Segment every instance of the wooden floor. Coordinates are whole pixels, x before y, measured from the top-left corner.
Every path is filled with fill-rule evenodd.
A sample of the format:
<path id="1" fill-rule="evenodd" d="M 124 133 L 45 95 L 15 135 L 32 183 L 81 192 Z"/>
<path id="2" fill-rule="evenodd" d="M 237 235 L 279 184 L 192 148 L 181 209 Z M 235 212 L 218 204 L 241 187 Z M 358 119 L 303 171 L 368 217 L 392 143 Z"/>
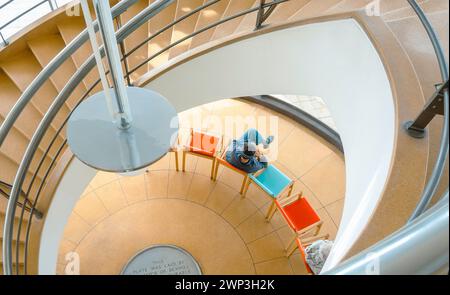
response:
<path id="1" fill-rule="evenodd" d="M 125 177 L 114 174 L 99 172 L 78 202 L 68 222 L 60 248 L 57 274 L 65 274 L 65 254 L 72 251 L 78 252 L 81 261 L 80 268 L 81 274 L 118 274 L 129 259 L 141 249 L 157 244 L 174 244 L 188 250 L 198 261 L 204 274 L 305 274 L 305 268 L 298 253 L 287 259 L 284 250 L 294 234 L 278 212 L 270 223 L 265 222 L 264 217 L 271 201 L 261 190 L 252 185 L 245 199 L 238 195 L 243 177 L 230 170 L 221 168 L 217 182 L 210 181 L 211 160 L 188 156 L 186 172 L 175 172 L 175 156 L 172 152 L 149 168 L 147 173 L 132 177 Z M 345 167 L 343 155 L 308 129 L 266 108 L 239 100 L 229 99 L 205 105 L 180 114 L 182 134 L 186 134 L 193 123 L 198 119 L 209 132 L 227 133 L 250 127 L 264 128 L 264 123 L 277 121 L 276 140 L 271 148 L 278 147 L 278 154 L 272 155 L 273 164 L 295 180 L 294 192 L 302 191 L 318 212 L 324 222 L 321 234 L 329 233 L 332 240 L 336 235 L 342 213 L 345 193 Z M 231 118 L 235 119 L 234 131 L 224 131 L 220 124 Z M 254 126 L 251 117 L 261 123 Z"/>

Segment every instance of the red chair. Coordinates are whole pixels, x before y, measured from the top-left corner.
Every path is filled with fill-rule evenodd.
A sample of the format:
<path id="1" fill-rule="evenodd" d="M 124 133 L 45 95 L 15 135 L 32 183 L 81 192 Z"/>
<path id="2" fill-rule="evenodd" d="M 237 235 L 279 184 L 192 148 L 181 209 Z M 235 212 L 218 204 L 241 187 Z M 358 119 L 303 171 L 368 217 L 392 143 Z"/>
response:
<path id="1" fill-rule="evenodd" d="M 329 234 L 320 237 L 316 236 L 305 239 L 302 241 L 298 235 L 295 239 L 296 243 L 290 250 L 288 247 L 286 256 L 289 257 L 294 253 L 296 249 L 299 249 L 300 253 L 300 255 L 308 273 L 309 274 L 314 275 L 314 273 L 307 262 L 306 257 L 306 248 L 313 243 L 318 240 L 324 239 L 328 239 L 329 238 Z"/>
<path id="2" fill-rule="evenodd" d="M 302 193 L 286 198 L 278 199 L 274 200 L 276 205 L 274 209 L 269 211 L 267 215 L 267 219 L 269 222 L 277 210 L 279 210 L 291 229 L 295 232 L 295 237 L 289 245 L 288 248 L 294 243 L 298 236 L 304 236 L 307 234 L 312 233 L 313 236 L 317 236 L 321 229 L 323 224 L 323 222 L 320 217 L 314 209 L 309 203 L 306 198 L 303 197 Z"/>
<path id="3" fill-rule="evenodd" d="M 182 171 L 185 172 L 186 160 L 186 156 L 189 154 L 205 158 L 212 160 L 211 179 L 215 178 L 214 177 L 214 171 L 216 160 L 215 161 L 217 154 L 222 148 L 218 145 L 222 142 L 221 137 L 217 136 L 201 131 L 195 131 L 191 128 L 190 135 L 188 141 L 183 150 L 183 154 Z"/>

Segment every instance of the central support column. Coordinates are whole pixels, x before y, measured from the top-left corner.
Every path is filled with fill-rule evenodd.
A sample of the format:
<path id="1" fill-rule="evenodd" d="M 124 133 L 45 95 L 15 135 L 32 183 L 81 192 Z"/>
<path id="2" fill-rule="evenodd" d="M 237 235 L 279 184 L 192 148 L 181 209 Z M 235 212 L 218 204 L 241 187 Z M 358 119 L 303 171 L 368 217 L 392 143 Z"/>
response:
<path id="1" fill-rule="evenodd" d="M 119 128 L 124 129 L 129 129 L 132 120 L 126 88 L 123 79 L 124 75 L 121 66 L 120 54 L 117 45 L 112 15 L 108 1 L 104 0 L 94 0 L 94 5 L 98 20 L 100 31 L 102 35 L 105 50 L 112 79 L 117 106 L 116 121 L 117 119 Z"/>
<path id="2" fill-rule="evenodd" d="M 108 0 L 94 0 L 93 3 L 104 47 L 99 48 L 93 22 L 90 15 L 90 10 L 87 0 L 81 0 L 84 15 L 99 74 L 103 87 L 103 91 L 95 94 L 84 101 L 72 112 L 67 125 L 67 140 L 70 148 L 80 161 L 98 170 L 121 173 L 132 173 L 145 168 L 162 158 L 177 142 L 179 124 L 177 114 L 173 106 L 161 94 L 143 88 L 129 87 L 125 85 L 124 77 L 112 15 Z M 111 89 L 107 80 L 101 53 L 105 53 L 113 88 Z"/>

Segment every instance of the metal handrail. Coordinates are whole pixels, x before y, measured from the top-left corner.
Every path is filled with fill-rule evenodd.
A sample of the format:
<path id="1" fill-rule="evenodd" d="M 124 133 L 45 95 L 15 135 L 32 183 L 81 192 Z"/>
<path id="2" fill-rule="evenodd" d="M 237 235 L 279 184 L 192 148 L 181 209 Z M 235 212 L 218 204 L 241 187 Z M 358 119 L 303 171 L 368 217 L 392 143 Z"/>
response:
<path id="1" fill-rule="evenodd" d="M 449 239 L 449 196 L 448 189 L 439 202 L 416 219 L 388 237 L 363 251 L 332 269 L 322 274 L 325 275 L 394 275 L 398 274 L 421 275 L 426 275 L 433 274 L 448 266 L 449 254 L 448 255 Z"/>
<path id="2" fill-rule="evenodd" d="M 11 189 L 12 187 L 12 185 L 8 183 L 1 180 L 0 181 L 0 185 L 9 188 L 7 189 Z M 22 189 L 21 194 L 25 195 L 26 194 Z"/>
<path id="3" fill-rule="evenodd" d="M 30 212 L 30 216 L 27 222 L 26 236 L 26 240 L 28 240 L 32 220 L 34 215 L 43 216 L 36 208 L 37 203 L 39 199 L 40 193 L 51 170 L 59 154 L 64 146 L 64 142 L 63 144 L 58 150 L 56 155 L 47 169 L 45 176 L 42 180 L 39 186 L 36 197 L 31 208 L 31 209 L 23 207 L 18 204 L 22 209 L 20 216 L 20 221 L 22 221 L 24 217 L 25 211 Z M 27 193 L 25 195 L 25 201 L 30 203 L 29 196 L 37 175 L 41 168 L 48 154 L 54 143 L 58 137 L 63 127 L 63 125 L 55 134 L 46 151 L 42 156 L 40 161 L 36 172 L 32 177 Z M 124 12 L 129 7 L 138 1 L 136 0 L 124 2 L 119 4 L 114 7 L 114 13 L 117 17 Z M 21 233 L 22 226 L 22 222 L 20 222 L 18 227 L 17 236 L 18 241 Z M 57 66 L 48 70 L 48 77 L 56 70 L 59 66 Z M 21 252 L 16 249 L 16 260 L 19 261 L 18 254 Z M 68 54 L 62 62 L 64 62 L 67 58 L 71 58 Z M 44 72 L 50 68 L 48 67 L 43 70 Z M 25 262 L 27 259 L 27 255 L 25 254 Z M 34 82 L 38 81 L 38 76 Z M 40 88 L 38 87 L 34 90 L 36 91 Z M 31 91 L 31 96 L 35 95 Z M 27 266 L 25 263 L 25 273 Z M 29 90 L 32 85 L 28 87 Z M 17 274 L 19 270 L 17 267 Z M 17 243 L 16 248 L 19 246 Z M 78 46 L 75 50 L 80 47 Z M 27 245 L 24 247 L 27 248 Z"/>
<path id="4" fill-rule="evenodd" d="M 156 3 L 152 4 L 149 8 L 141 13 L 130 21 L 126 26 L 128 32 L 120 29 L 118 30 L 117 35 L 118 42 L 122 42 L 124 38 L 130 34 L 141 25 L 147 21 L 151 17 L 149 13 L 154 5 L 156 8 Z M 92 57 L 90 58 L 79 68 L 83 71 L 78 71 L 79 77 L 77 77 L 77 73 L 73 76 L 71 80 L 67 85 L 73 85 L 73 88 L 76 87 L 89 71 L 96 65 L 92 63 Z M 55 161 L 65 145 L 64 141 L 58 150 L 58 154 L 54 157 L 52 162 L 49 167 L 39 188 L 33 209 L 34 209 L 39 197 L 43 184 L 44 184 Z M 201 32 L 197 32 L 192 35 L 193 36 L 202 32 L 208 29 L 210 29 L 225 22 L 255 11 L 258 9 L 251 9 L 232 17 L 223 20 L 205 28 Z M 38 166 L 41 167 L 44 159 L 50 149 L 67 121 L 68 116 L 66 120 L 56 133 L 45 153 L 42 157 Z M 221 0 L 215 0 L 208 3 L 206 3 L 200 8 L 195 10 L 195 12 L 190 13 L 185 17 L 170 24 L 169 27 L 173 27 L 177 23 L 191 15 Z M 58 106 L 59 103 L 54 105 L 57 112 L 64 103 L 67 98 L 63 89 L 62 95 L 58 96 L 56 100 L 63 104 Z M 288 0 L 281 0 L 268 3 L 263 7 L 271 7 L 274 5 L 287 1 Z M 35 150 L 28 153 L 28 160 L 25 156 L 23 161 L 30 163 L 34 154 Z M 42 138 L 45 133 L 45 128 L 40 129 L 39 127 L 35 134 L 43 133 L 37 136 Z M 28 221 L 27 228 L 26 240 L 28 240 L 32 215 Z M 80 101 L 80 103 L 99 82 L 99 79 L 85 94 Z M 166 5 L 161 5 L 160 9 L 164 8 L 174 1 L 162 1 Z M 145 43 L 141 43 L 133 49 L 133 53 L 138 47 L 145 45 Z M 23 184 L 23 179 L 16 177 L 22 186 Z M 128 55 L 124 54 L 122 60 L 127 59 L 125 58 L 131 54 L 129 53 Z M 129 78 L 131 72 L 128 72 L 125 78 Z M 27 251 L 25 251 L 25 262 L 27 259 Z M 165 50 L 169 49 L 174 46 L 168 46 Z M 22 219 L 24 211 L 22 209 L 21 217 Z M 101 49 L 101 53 L 104 54 L 103 49 Z M 21 223 L 19 225 L 19 233 L 20 231 Z M 30 146 L 35 145 L 30 142 Z M 60 98 L 65 101 L 59 101 Z M 23 168 L 21 169 L 24 171 L 27 169 Z M 65 95 L 66 99 L 62 99 Z M 16 258 L 18 261 L 18 254 Z M 47 121 L 50 122 L 51 118 Z M 26 265 L 25 270 L 26 272 Z"/>
<path id="5" fill-rule="evenodd" d="M 19 207 L 24 209 L 24 211 L 31 212 L 32 210 L 32 204 L 27 202 L 28 203 L 23 202 L 17 202 L 18 207 Z M 9 200 L 9 194 L 1 188 L 0 189 L 0 195 L 4 197 L 7 200 Z M 25 203 L 25 205 L 23 204 Z"/>
<path id="6" fill-rule="evenodd" d="M 76 108 L 92 91 L 100 82 L 100 79 L 99 79 L 91 85 L 84 94 L 81 98 L 76 105 L 67 116 L 60 127 L 56 132 L 53 137 L 47 149 L 41 159 L 38 166 L 41 167 L 46 155 L 48 154 L 50 149 L 52 148 L 53 144 L 65 126 L 69 118 L 72 113 Z M 37 203 L 39 199 L 40 193 L 46 180 L 50 173 L 51 169 L 55 163 L 57 158 L 64 148 L 67 142 L 65 140 L 58 149 L 58 151 L 47 170 L 43 179 L 39 187 L 32 209 L 31 214 L 34 212 Z M 27 242 L 29 235 L 33 216 L 31 216 L 27 223 L 26 234 L 25 239 Z M 27 271 L 27 253 L 28 243 L 25 243 L 24 260 L 24 268 L 25 274 Z M 20 236 L 22 224 L 20 222 L 17 234 L 17 238 L 21 237 Z M 119 43 L 122 43 L 126 36 L 126 34 L 120 38 L 118 37 Z M 88 65 L 87 73 L 92 69 L 94 65 Z M 141 14 L 145 17 L 149 13 L 145 11 Z M 129 73 L 123 78 L 129 79 L 130 73 Z M 18 252 L 16 248 L 16 259 L 18 262 Z M 21 214 L 21 218 L 23 218 L 24 210 L 22 210 Z M 101 48 L 101 55 L 104 55 L 103 48 Z M 165 6 L 161 6 L 159 9 L 165 8 L 168 4 Z M 33 176 L 32 183 L 34 181 L 36 174 Z M 86 74 L 81 77 L 80 81 L 84 78 Z M 135 23 L 131 23 L 131 25 L 135 25 Z M 17 274 L 19 274 L 19 270 L 17 270 Z M 122 61 L 126 58 L 122 58 L 121 62 Z M 31 190 L 31 185 L 28 189 Z M 105 73 L 108 74 L 109 70 Z M 152 9 L 149 7 L 149 11 Z M 79 67 L 83 69 L 83 66 Z M 77 82 L 77 86 L 78 84 L 81 82 Z M 119 33 L 121 32 L 119 28 Z"/>
<path id="7" fill-rule="evenodd" d="M 150 36 L 146 38 L 133 48 L 123 55 L 124 59 L 130 56 L 136 51 L 153 39 L 174 26 L 175 25 L 195 14 L 208 7 L 222 0 L 212 0 L 197 8 L 182 16 L 176 20 L 163 27 L 163 28 L 158 31 Z"/>
<path id="8" fill-rule="evenodd" d="M 440 149 L 434 166 L 430 178 L 425 187 L 420 200 L 415 209 L 408 222 L 411 222 L 423 213 L 429 205 L 438 188 L 438 186 L 444 172 L 446 159 L 448 155 L 449 143 L 449 94 L 448 89 L 444 89 L 444 119 L 441 137 Z M 442 84 L 449 80 L 448 66 L 445 59 L 444 51 L 430 21 L 423 10 L 415 0 L 407 0 L 418 16 L 424 27 L 430 39 L 437 57 L 441 74 Z"/>
<path id="9" fill-rule="evenodd" d="M 6 137 L 12 128 L 14 123 L 30 101 L 41 87 L 56 71 L 61 65 L 65 62 L 83 45 L 87 42 L 88 38 L 87 30 L 84 30 L 73 40 L 58 54 L 49 62 L 28 87 L 27 87 L 9 113 L 6 117 L 0 128 L 0 145 L 1 147 Z M 112 8 L 113 17 L 117 17 L 126 11 L 131 6 L 140 0 L 123 0 Z M 96 21 L 94 23 L 94 28 L 98 31 L 98 25 Z"/>
<path id="10" fill-rule="evenodd" d="M 2 39 L 3 45 L 8 45 L 8 40 L 7 42 L 4 36 L 3 38 L 2 30 L 0 30 L 0 38 Z M 10 0 L 6 2 L 1 5 L 0 6 L 0 10 L 4 7 L 8 6 L 8 4 L 10 4 L 15 0 Z"/>
<path id="11" fill-rule="evenodd" d="M 4 37 L 1 31 L 1 28 L 0 30 L 0 37 L 2 41 L 4 46 L 5 46 L 9 43 L 7 41 Z M 0 10 L 13 2 L 15 0 L 10 0 L 6 2 L 0 6 Z"/>
<path id="12" fill-rule="evenodd" d="M 13 2 L 15 0 L 8 0 L 8 1 L 4 3 L 1 5 L 0 6 L 0 10 L 5 7 L 9 4 Z"/>
<path id="13" fill-rule="evenodd" d="M 7 27 L 11 24 L 15 22 L 20 18 L 39 7 L 44 3 L 48 3 L 51 10 L 52 11 L 53 11 L 58 8 L 56 4 L 56 9 L 55 7 L 52 1 L 53 0 L 41 0 L 43 1 L 37 3 L 13 18 L 1 26 L 0 27 L 0 36 L 4 44 L 4 45 L 8 45 L 8 41 L 6 40 L 1 32 L 1 31 Z M 0 10 L 15 1 L 11 0 L 7 2 L 0 6 Z"/>
<path id="14" fill-rule="evenodd" d="M 25 193 L 22 189 L 20 195 L 24 196 L 24 200 L 22 204 L 22 202 L 18 202 L 18 206 L 22 208 L 23 208 L 23 210 L 30 212 L 32 211 L 32 204 L 27 197 L 27 193 Z M 9 200 L 10 196 L 11 195 L 1 188 L 1 186 L 6 187 L 9 191 L 10 189 L 11 191 L 12 185 L 1 180 L 0 181 L 0 195 L 1 195 L 8 200 Z M 42 212 L 36 211 L 37 216 L 40 218 L 44 215 L 41 213 Z"/>
<path id="15" fill-rule="evenodd" d="M 91 57 L 76 72 L 70 81 L 63 89 L 52 104 L 39 125 L 28 146 L 21 164 L 18 169 L 11 193 L 11 197 L 7 207 L 4 231 L 4 243 L 3 247 L 4 259 L 4 270 L 5 274 L 12 274 L 12 251 L 13 229 L 14 223 L 12 218 L 15 214 L 15 206 L 18 196 L 17 192 L 23 185 L 25 174 L 21 174 L 28 169 L 38 146 L 44 135 L 49 125 L 69 96 L 87 74 L 95 65 L 95 60 Z M 12 126 L 26 105 L 47 78 L 58 69 L 61 64 L 71 56 L 87 39 L 86 29 L 74 40 L 45 68 L 25 91 L 22 96 L 13 108 L 14 112 L 9 114 L 5 120 L 0 130 L 0 145 L 1 145 Z M 132 19 L 117 32 L 117 39 L 120 41 L 129 35 L 149 19 L 171 4 L 175 0 L 161 0 L 155 2 Z M 113 7 L 113 16 L 116 17 L 122 13 L 129 7 L 138 1 L 136 0 L 125 0 Z M 103 50 L 100 51 L 104 54 Z"/>
<path id="16" fill-rule="evenodd" d="M 18 194 L 24 184 L 25 176 L 43 137 L 53 120 L 72 92 L 95 66 L 95 59 L 91 55 L 78 69 L 55 99 L 40 123 L 27 148 L 25 154 L 17 172 L 6 213 L 3 252 L 5 274 L 12 274 L 12 236 L 16 206 L 18 199 Z M 26 89 L 5 119 L 0 129 L 0 146 L 1 146 L 16 120 L 46 80 L 79 48 L 88 40 L 87 30 L 85 30 L 63 49 L 43 70 Z M 160 0 L 155 2 L 134 17 L 117 31 L 116 35 L 118 42 L 123 42 L 123 40 L 151 18 L 173 3 L 176 0 Z M 289 0 L 274 0 L 273 2 L 264 4 L 264 6 L 249 9 L 209 25 L 167 46 L 127 73 L 124 78 L 128 78 L 132 73 L 142 66 L 169 49 L 205 31 L 231 20 L 267 7 L 271 10 L 272 6 Z M 195 10 L 176 20 L 142 42 L 128 52 L 123 54 L 122 61 L 126 61 L 127 57 L 146 44 L 156 36 L 171 28 L 178 23 L 203 9 L 220 1 L 221 0 L 212 0 Z M 63 141 L 49 166 L 39 187 L 31 211 L 35 210 L 42 190 L 52 168 L 66 145 L 66 141 Z M 113 7 L 113 17 L 117 17 L 139 0 L 123 0 Z M 70 113 L 54 136 L 43 156 L 41 157 L 36 174 L 39 172 L 45 159 L 65 125 Z M 27 223 L 25 243 L 25 274 L 26 272 L 28 243 L 33 213 Z M 77 105 L 84 100 L 101 80 L 97 80 L 82 96 Z M 33 176 L 33 180 L 28 188 L 30 192 L 36 176 Z M 24 207 L 22 209 L 21 220 L 23 220 Z M 101 47 L 100 51 L 103 56 L 105 51 Z M 448 147 L 448 128 L 447 130 L 447 149 Z M 95 29 L 98 30 L 98 26 L 95 22 Z M 23 224 L 19 223 L 19 231 Z M 15 260 L 19 260 L 18 253 Z M 407 0 L 411 3 L 416 1 Z"/>
<path id="17" fill-rule="evenodd" d="M 426 184 L 420 200 L 406 225 L 395 233 L 342 263 L 324 274 L 329 275 L 369 274 L 374 271 L 376 272 L 371 274 L 432 274 L 444 267 L 448 267 L 449 260 L 448 251 L 449 203 L 449 188 L 434 207 L 427 209 L 432 199 L 435 195 L 445 167 L 445 162 L 448 155 L 449 141 L 449 96 L 448 89 L 444 89 L 444 119 L 439 152 L 429 180 Z M 423 10 L 415 0 L 407 0 L 418 16 L 423 25 L 432 44 L 438 61 L 443 84 L 448 80 L 448 66 L 445 59 L 444 51 L 430 21 Z M 416 248 L 419 243 L 424 245 L 420 248 Z"/>
<path id="18" fill-rule="evenodd" d="M 432 274 L 444 267 L 448 267 L 449 260 L 448 251 L 449 201 L 449 188 L 434 207 L 427 209 L 432 199 L 435 195 L 445 167 L 445 162 L 448 155 L 449 141 L 449 96 L 448 89 L 444 90 L 444 119 L 439 152 L 429 180 L 426 184 L 420 200 L 406 225 L 395 233 L 347 260 L 324 274 L 329 275 L 374 274 Z M 418 16 L 426 31 L 435 51 L 439 65 L 442 83 L 448 82 L 448 66 L 445 59 L 444 51 L 430 21 L 423 10 L 415 0 L 408 0 L 408 2 Z M 416 246 L 420 243 L 424 245 L 419 250 Z"/>
<path id="19" fill-rule="evenodd" d="M 26 230 L 25 240 L 27 241 L 29 237 L 33 217 L 33 213 L 37 205 L 39 200 L 40 194 L 43 188 L 43 185 L 49 176 L 51 169 L 54 165 L 60 154 L 63 150 L 67 143 L 67 140 L 64 140 L 60 146 L 57 152 L 49 166 L 46 173 L 36 194 L 36 197 L 32 205 L 30 214 L 31 215 L 27 223 Z M 100 82 L 99 78 L 86 92 L 81 98 L 72 111 L 68 115 L 61 126 L 55 134 L 46 152 L 47 154 L 52 146 L 53 147 L 55 140 L 59 135 L 69 120 L 70 116 L 77 107 L 92 91 Z M 28 254 L 27 256 L 28 243 L 25 243 L 24 254 L 24 272 L 27 273 L 27 264 Z M 17 239 L 20 239 L 21 223 L 18 228 L 17 235 Z M 41 158 L 39 165 L 41 165 L 45 159 L 44 154 Z M 21 218 L 23 217 L 24 211 L 23 209 L 21 213 Z M 19 253 L 16 244 L 16 255 Z M 29 190 L 31 190 L 31 186 L 29 186 Z M 16 261 L 19 259 L 16 256 Z"/>
<path id="20" fill-rule="evenodd" d="M 254 8 L 248 9 L 237 14 L 220 20 L 200 29 L 199 30 L 188 35 L 167 46 L 148 58 L 144 60 L 136 66 L 130 70 L 130 73 L 133 73 L 146 64 L 152 60 L 165 52 L 170 49 L 190 39 L 193 37 L 227 22 L 243 16 L 257 11 L 260 11 L 261 7 L 258 6 Z M 275 0 L 272 2 L 262 5 L 263 8 L 271 7 L 287 1 L 289 0 Z M 164 28 L 156 34 L 162 33 L 165 28 Z M 148 38 L 149 40 L 153 39 L 153 35 L 152 37 Z M 175 20 L 174 24 L 178 23 Z"/>

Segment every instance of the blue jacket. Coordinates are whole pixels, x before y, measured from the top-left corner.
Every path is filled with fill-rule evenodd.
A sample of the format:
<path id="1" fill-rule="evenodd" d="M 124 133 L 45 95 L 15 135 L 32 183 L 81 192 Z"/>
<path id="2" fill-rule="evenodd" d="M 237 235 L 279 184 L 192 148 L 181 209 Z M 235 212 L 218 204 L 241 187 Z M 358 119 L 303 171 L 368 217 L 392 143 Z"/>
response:
<path id="1" fill-rule="evenodd" d="M 244 142 L 233 140 L 226 154 L 226 159 L 228 163 L 239 169 L 248 173 L 253 173 L 265 168 L 268 166 L 268 162 L 263 162 L 259 161 L 257 157 L 251 157 L 249 162 L 245 164 L 241 163 L 239 159 L 240 156 L 245 155 L 243 151 L 244 149 Z M 247 158 L 249 157 L 245 156 Z"/>

